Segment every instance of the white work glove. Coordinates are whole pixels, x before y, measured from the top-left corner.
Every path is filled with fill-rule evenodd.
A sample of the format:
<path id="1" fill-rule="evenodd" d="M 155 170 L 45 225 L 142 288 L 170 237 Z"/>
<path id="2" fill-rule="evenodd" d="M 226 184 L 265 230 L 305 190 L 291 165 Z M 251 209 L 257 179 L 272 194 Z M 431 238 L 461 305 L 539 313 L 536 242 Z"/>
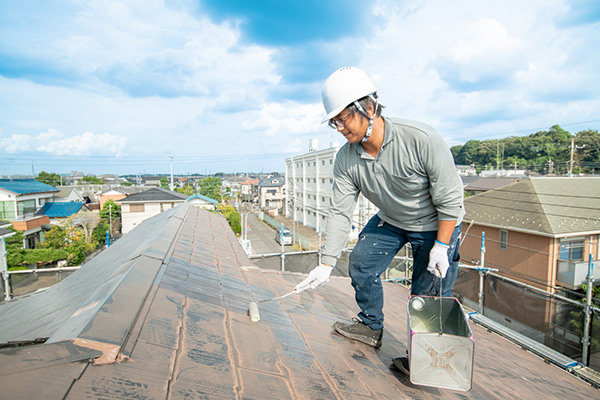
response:
<path id="1" fill-rule="evenodd" d="M 315 268 L 309 273 L 308 277 L 295 287 L 295 291 L 303 290 L 305 286 L 310 285 L 310 288 L 314 290 L 328 282 L 331 273 L 333 269 L 333 267 L 321 263 L 320 265 Z"/>
<path id="2" fill-rule="evenodd" d="M 449 245 L 444 244 L 436 240 L 434 247 L 430 250 L 429 262 L 427 270 L 434 275 L 439 278 L 445 278 L 449 265 L 448 253 Z"/>

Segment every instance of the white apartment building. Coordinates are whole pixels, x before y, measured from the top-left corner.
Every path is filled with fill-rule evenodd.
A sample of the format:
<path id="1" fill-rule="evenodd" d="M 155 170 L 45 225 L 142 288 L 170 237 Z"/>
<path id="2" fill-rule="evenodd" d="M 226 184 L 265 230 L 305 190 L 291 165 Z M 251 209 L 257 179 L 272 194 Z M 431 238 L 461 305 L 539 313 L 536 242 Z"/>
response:
<path id="1" fill-rule="evenodd" d="M 316 139 L 311 139 L 308 153 L 295 156 L 286 159 L 285 180 L 287 189 L 284 215 L 291 219 L 321 232 L 325 231 L 333 184 L 333 166 L 335 157 L 340 147 L 338 143 L 333 143 L 328 149 L 318 150 L 318 143 Z M 356 239 L 360 231 L 372 216 L 376 214 L 379 210 L 360 194 L 353 217 L 353 228 L 350 234 L 350 239 Z"/>

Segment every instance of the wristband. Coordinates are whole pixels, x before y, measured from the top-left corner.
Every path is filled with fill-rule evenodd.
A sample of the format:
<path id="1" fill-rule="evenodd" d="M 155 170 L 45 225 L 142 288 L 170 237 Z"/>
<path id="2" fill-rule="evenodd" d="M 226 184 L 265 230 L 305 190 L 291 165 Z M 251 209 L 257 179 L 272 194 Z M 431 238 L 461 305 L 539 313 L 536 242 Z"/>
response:
<path id="1" fill-rule="evenodd" d="M 444 243 L 438 240 L 435 240 L 436 243 L 449 247 L 449 244 Z"/>

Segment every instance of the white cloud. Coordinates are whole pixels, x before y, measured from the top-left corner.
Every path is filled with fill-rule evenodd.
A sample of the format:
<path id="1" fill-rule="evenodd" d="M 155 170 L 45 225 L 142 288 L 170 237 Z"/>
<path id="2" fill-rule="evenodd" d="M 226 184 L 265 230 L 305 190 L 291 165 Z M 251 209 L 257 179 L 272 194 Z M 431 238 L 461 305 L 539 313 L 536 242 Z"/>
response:
<path id="1" fill-rule="evenodd" d="M 417 0 L 404 2 L 378 1 L 384 22 L 369 43 L 360 65 L 376 79 L 387 114 L 423 120 L 435 126 L 451 141 L 459 140 L 463 143 L 468 139 L 490 134 L 502 135 L 503 130 L 514 131 L 598 119 L 600 92 L 599 70 L 589 63 L 600 63 L 600 53 L 591 50 L 590 44 L 598 41 L 598 24 L 563 30 L 553 22 L 565 11 L 568 0 L 507 1 L 494 3 L 471 0 L 458 0 L 454 2 Z M 576 103 L 579 107 L 566 107 Z"/>
<path id="2" fill-rule="evenodd" d="M 108 155 L 120 156 L 124 155 L 128 142 L 127 138 L 114 135 L 108 133 L 98 134 L 91 132 L 86 132 L 82 134 L 68 137 L 54 129 L 49 129 L 48 131 L 42 132 L 36 136 L 19 134 L 14 134 L 7 138 L 0 141 L 0 147 L 4 147 L 9 154 L 21 152 L 28 152 L 34 150 L 51 155 L 87 156 Z"/>
<path id="3" fill-rule="evenodd" d="M 242 122 L 242 129 L 249 131 L 262 131 L 265 135 L 270 136 L 285 134 L 291 135 L 298 134 L 304 134 L 320 130 L 320 122 L 323 113 L 321 105 L 315 104 L 304 105 L 293 102 L 287 102 L 285 103 L 275 103 L 265 104 L 259 112 L 253 114 L 254 119 Z"/>

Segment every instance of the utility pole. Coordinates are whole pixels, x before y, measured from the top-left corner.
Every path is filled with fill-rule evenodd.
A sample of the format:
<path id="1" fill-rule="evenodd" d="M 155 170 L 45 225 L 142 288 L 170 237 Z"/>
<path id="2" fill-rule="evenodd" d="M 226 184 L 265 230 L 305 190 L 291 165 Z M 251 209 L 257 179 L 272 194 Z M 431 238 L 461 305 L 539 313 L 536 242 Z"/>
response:
<path id="1" fill-rule="evenodd" d="M 113 204 L 109 203 L 109 220 L 110 236 L 112 239 L 112 205 Z"/>
<path id="2" fill-rule="evenodd" d="M 173 155 L 169 155 L 170 163 L 171 180 L 170 181 L 170 190 L 172 191 L 174 190 L 173 173 L 173 166 L 172 162 L 173 158 Z"/>
<path id="3" fill-rule="evenodd" d="M 582 344 L 582 362 L 585 366 L 589 366 L 589 352 L 591 343 L 590 338 L 590 334 L 591 316 L 592 312 L 591 308 L 592 302 L 592 291 L 594 279 L 593 272 L 594 263 L 593 265 L 592 242 L 593 238 L 590 236 L 590 251 L 588 263 L 588 273 L 586 277 L 587 290 L 586 291 L 586 304 L 584 309 L 585 311 Z"/>
<path id="4" fill-rule="evenodd" d="M 569 171 L 568 176 L 571 177 L 572 177 L 573 166 L 574 152 L 574 138 L 572 138 L 571 145 L 570 159 L 569 166 Z"/>

